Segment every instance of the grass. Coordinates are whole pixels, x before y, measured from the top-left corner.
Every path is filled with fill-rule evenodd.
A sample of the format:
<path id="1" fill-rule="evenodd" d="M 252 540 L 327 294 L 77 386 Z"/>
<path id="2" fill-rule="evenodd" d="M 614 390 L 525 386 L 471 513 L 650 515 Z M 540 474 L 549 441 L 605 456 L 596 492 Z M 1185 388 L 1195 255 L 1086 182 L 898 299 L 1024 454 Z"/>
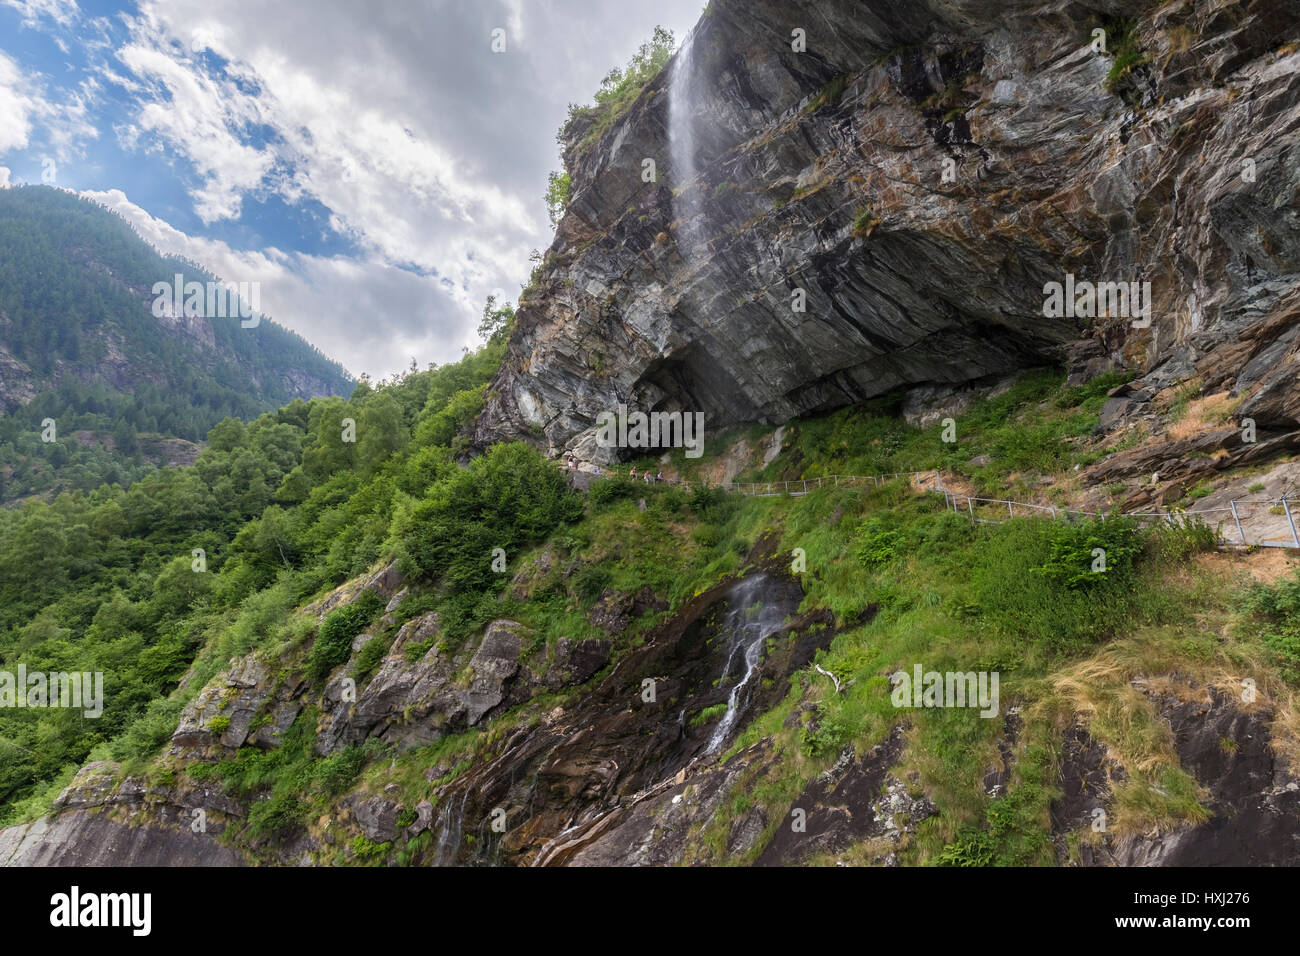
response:
<path id="1" fill-rule="evenodd" d="M 726 850 L 735 820 L 761 808 L 770 838 L 808 784 L 851 745 L 860 756 L 904 725 L 906 750 L 890 774 L 941 811 L 887 849 L 867 844 L 811 861 L 862 860 L 890 851 L 903 863 L 933 865 L 1022 865 L 1054 862 L 1049 823 L 1063 730 L 1078 719 L 1126 772 L 1106 808 L 1112 834 L 1141 833 L 1206 819 L 1205 795 L 1180 765 L 1171 735 L 1152 703 L 1156 692 L 1189 692 L 1162 675 L 1179 674 L 1203 688 L 1254 679 L 1266 700 L 1286 702 L 1300 676 L 1300 578 L 1251 587 L 1226 574 L 1205 526 L 1141 528 L 1117 519 L 1072 525 L 1030 518 L 981 525 L 943 509 L 941 499 L 896 480 L 876 488 L 831 487 L 800 498 L 759 498 L 627 481 L 624 466 L 585 497 L 583 517 L 512 560 L 511 584 L 498 599 L 461 609 L 466 636 L 491 619 L 510 618 L 530 629 L 524 656 L 541 668 L 557 639 L 599 635 L 589 616 L 602 597 L 650 591 L 671 609 L 645 612 L 614 636 L 614 664 L 673 611 L 718 582 L 745 572 L 748 548 L 765 533 L 774 535 L 779 553 L 804 553 L 802 612 L 828 608 L 838 632 L 815 662 L 840 680 L 842 693 L 810 666 L 793 675 L 786 699 L 742 728 L 727 757 L 763 743 L 688 849 L 686 863 L 751 863 L 768 840 L 733 858 Z M 989 488 L 1052 477 L 1063 488 L 1074 467 L 1106 452 L 1090 438 L 1099 408 L 1118 376 L 1069 387 L 1056 372 L 1026 374 L 1005 391 L 956 414 L 956 445 L 940 441 L 940 425 L 914 429 L 898 419 L 896 398 L 790 424 L 780 456 L 741 477 L 760 480 L 924 470 L 939 464 L 958 479 Z M 408 810 L 474 765 L 498 756 L 511 734 L 583 691 L 572 689 L 523 704 L 479 728 L 403 754 L 353 748 L 322 761 L 311 750 L 316 713 L 303 713 L 275 752 L 244 749 L 216 765 L 190 764 L 191 779 L 215 778 L 234 795 L 257 799 L 247 821 L 230 827 L 230 840 L 257 849 L 314 823 L 346 792 L 379 793 L 395 784 L 391 798 Z M 1001 711 L 991 720 L 970 709 L 894 707 L 888 674 L 917 665 L 936 671 L 997 671 Z M 427 858 L 430 836 L 388 845 L 348 842 L 335 846 L 345 863 L 417 863 Z M 991 798 L 982 785 L 987 767 L 1000 764 L 1007 710 L 1018 706 L 1023 721 L 1005 794 Z M 1300 719 L 1293 704 L 1277 703 L 1278 746 L 1300 753 Z M 365 644 L 354 673 L 370 673 L 390 645 L 392 628 Z M 446 605 L 438 595 L 416 593 L 395 611 L 398 622 Z M 710 450 L 744 439 L 757 456 L 764 428 L 733 429 Z M 691 714 L 690 726 L 702 727 L 726 711 L 721 703 Z M 699 475 L 711 462 L 672 457 L 673 467 Z M 1084 827 L 1068 836 L 1070 847 L 1098 838 Z M 276 628 L 288 611 L 275 605 L 266 615 Z M 1105 551 L 1105 571 L 1095 569 L 1095 549 Z M 424 778 L 430 767 L 443 768 L 438 780 Z"/>
<path id="2" fill-rule="evenodd" d="M 852 230 L 852 236 L 864 238 L 870 236 L 881 220 L 870 209 L 859 209 L 855 217 Z"/>

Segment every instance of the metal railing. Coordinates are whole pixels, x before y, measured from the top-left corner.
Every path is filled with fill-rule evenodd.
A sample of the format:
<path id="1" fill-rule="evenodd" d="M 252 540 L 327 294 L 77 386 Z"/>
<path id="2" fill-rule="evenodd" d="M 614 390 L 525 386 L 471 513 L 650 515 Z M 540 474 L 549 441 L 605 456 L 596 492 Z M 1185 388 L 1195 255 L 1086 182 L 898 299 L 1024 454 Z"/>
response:
<path id="1" fill-rule="evenodd" d="M 1145 523 L 1167 523 L 1177 526 L 1200 520 L 1211 526 L 1220 545 L 1274 547 L 1300 549 L 1300 533 L 1292 503 L 1300 501 L 1300 495 L 1266 499 L 1239 498 L 1230 500 L 1225 507 L 1181 511 L 1117 512 L 1088 511 L 1007 499 L 989 498 L 968 495 L 944 489 L 941 471 L 931 470 L 869 476 L 835 475 L 775 482 L 724 482 L 718 486 L 725 490 L 754 497 L 799 496 L 824 488 L 880 486 L 891 479 L 908 478 L 910 485 L 943 496 L 947 510 L 967 514 L 973 523 L 999 523 L 1018 517 L 1036 516 L 1068 521 L 1087 519 L 1105 520 L 1122 517 Z M 704 480 L 654 479 L 651 483 L 708 486 Z M 620 477 L 617 473 L 602 472 L 598 477 Z"/>
<path id="2" fill-rule="evenodd" d="M 1231 499 L 1226 507 L 1176 511 L 1136 512 L 1094 512 L 1040 505 L 1007 499 L 992 499 L 945 492 L 946 507 L 957 513 L 965 512 L 975 523 L 999 523 L 1017 517 L 1016 509 L 1037 515 L 1070 521 L 1082 518 L 1104 520 L 1122 517 L 1148 524 L 1165 523 L 1175 526 L 1186 526 L 1195 521 L 1202 521 L 1212 529 L 1220 545 L 1300 548 L 1300 539 L 1291 502 L 1298 499 L 1287 496 L 1269 499 Z M 1268 521 L 1264 514 L 1286 519 L 1282 521 Z M 1248 532 L 1248 525 L 1254 525 L 1254 538 Z"/>
<path id="3" fill-rule="evenodd" d="M 942 492 L 941 474 L 937 471 L 895 473 L 873 476 L 833 475 L 792 481 L 745 483 L 723 483 L 722 488 L 757 497 L 767 497 L 784 495 L 799 496 L 824 487 L 843 487 L 863 486 L 869 482 L 874 489 L 892 478 L 909 477 L 916 486 L 924 486 L 934 481 L 934 491 Z"/>

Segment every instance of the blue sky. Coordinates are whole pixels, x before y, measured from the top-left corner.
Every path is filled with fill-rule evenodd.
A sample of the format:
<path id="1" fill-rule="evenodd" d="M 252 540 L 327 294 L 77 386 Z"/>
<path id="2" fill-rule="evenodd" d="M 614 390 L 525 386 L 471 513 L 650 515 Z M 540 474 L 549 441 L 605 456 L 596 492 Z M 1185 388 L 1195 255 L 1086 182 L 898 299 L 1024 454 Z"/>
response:
<path id="1" fill-rule="evenodd" d="M 683 38 L 702 10 L 702 0 L 420 0 L 362 3 L 355 0 L 175 0 L 111 3 L 100 0 L 0 0 L 0 184 L 47 182 L 86 195 L 120 212 L 158 249 L 196 259 L 227 280 L 260 282 L 262 309 L 358 374 L 384 377 L 410 364 L 453 361 L 471 344 L 486 295 L 514 299 L 529 270 L 528 252 L 549 245 L 551 233 L 542 199 L 548 171 L 559 166 L 554 136 L 570 102 L 586 102 L 609 68 L 623 64 L 659 23 Z M 505 30 L 506 51 L 491 51 L 492 30 Z"/>

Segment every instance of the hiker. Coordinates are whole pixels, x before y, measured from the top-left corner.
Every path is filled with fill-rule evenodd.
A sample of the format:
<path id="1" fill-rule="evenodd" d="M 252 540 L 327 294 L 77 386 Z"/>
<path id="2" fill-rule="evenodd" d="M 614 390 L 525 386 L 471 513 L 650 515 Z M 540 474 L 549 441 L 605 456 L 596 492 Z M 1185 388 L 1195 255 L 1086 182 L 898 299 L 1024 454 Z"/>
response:
<path id="1" fill-rule="evenodd" d="M 635 481 L 637 477 L 637 474 L 635 466 L 633 466 L 630 473 L 631 480 Z"/>
<path id="2" fill-rule="evenodd" d="M 662 470 L 660 470 L 657 474 L 655 479 L 657 482 L 663 480 Z"/>
<path id="3" fill-rule="evenodd" d="M 601 472 L 600 469 L 598 465 L 593 466 L 594 470 L 594 474 L 598 476 L 602 473 Z"/>
<path id="4" fill-rule="evenodd" d="M 571 454 L 568 459 L 568 468 L 571 470 L 576 467 L 576 462 L 574 457 Z"/>
<path id="5" fill-rule="evenodd" d="M 645 483 L 651 483 L 651 478 L 648 469 L 644 473 L 643 479 Z"/>

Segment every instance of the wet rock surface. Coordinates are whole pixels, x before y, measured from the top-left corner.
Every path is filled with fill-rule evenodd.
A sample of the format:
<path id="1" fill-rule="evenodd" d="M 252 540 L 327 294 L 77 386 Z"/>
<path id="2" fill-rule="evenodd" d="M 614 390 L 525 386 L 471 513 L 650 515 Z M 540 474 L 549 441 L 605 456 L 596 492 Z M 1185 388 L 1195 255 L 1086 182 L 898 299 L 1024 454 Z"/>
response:
<path id="1" fill-rule="evenodd" d="M 1268 435 L 1297 427 L 1300 390 L 1284 359 L 1297 349 L 1293 317 L 1300 274 L 1300 61 L 1300 8 L 1278 0 L 1152 6 L 1129 0 L 1094 4 L 926 0 L 807 3 L 716 1 L 675 59 L 593 149 L 565 149 L 575 191 L 535 290 L 522 305 L 508 356 L 477 427 L 476 443 L 520 437 L 591 460 L 607 460 L 592 434 L 597 416 L 622 402 L 643 410 L 702 411 L 710 428 L 757 419 L 776 423 L 913 385 L 943 396 L 1033 365 L 1069 361 L 1078 380 L 1121 366 L 1143 373 L 1129 410 L 1112 405 L 1107 418 L 1141 412 L 1140 396 L 1197 371 L 1216 382 L 1261 388 L 1244 408 Z M 1102 308 L 1093 319 L 1045 318 L 1044 286 L 1070 273 L 1082 281 L 1152 282 L 1151 322 Z M 1127 21 L 1146 62 L 1108 85 L 1115 50 L 1094 51 L 1091 29 Z M 790 51 L 791 25 L 807 29 L 808 52 Z M 645 184 L 638 173 L 646 156 L 658 163 L 658 181 Z M 797 289 L 806 295 L 805 312 L 791 308 Z"/>
<path id="2" fill-rule="evenodd" d="M 890 771 L 903 752 L 905 728 L 894 728 L 887 740 L 859 757 L 849 748 L 833 766 L 814 780 L 793 802 L 791 812 L 802 811 L 798 827 L 793 816 L 783 821 L 757 860 L 759 866 L 794 865 L 814 853 L 836 853 L 873 838 L 884 838 L 894 845 L 917 824 L 936 813 L 936 809 L 924 796 L 911 796 L 904 783 L 891 775 Z M 883 852 L 875 862 L 883 864 L 890 862 Z"/>
<path id="3" fill-rule="evenodd" d="M 1153 702 L 1170 727 L 1181 766 L 1206 789 L 1203 805 L 1213 814 L 1205 824 L 1080 844 L 1080 861 L 1085 865 L 1161 866 L 1264 866 L 1294 865 L 1300 858 L 1300 779 L 1273 750 L 1268 723 L 1274 714 L 1266 707 L 1242 708 L 1237 701 L 1215 688 L 1187 694 L 1153 696 Z M 1051 808 L 1059 855 L 1064 853 L 1063 830 L 1088 827 L 1097 808 L 1106 809 L 1113 786 L 1127 775 L 1080 726 L 1066 730 L 1062 770 L 1064 794 Z"/>

